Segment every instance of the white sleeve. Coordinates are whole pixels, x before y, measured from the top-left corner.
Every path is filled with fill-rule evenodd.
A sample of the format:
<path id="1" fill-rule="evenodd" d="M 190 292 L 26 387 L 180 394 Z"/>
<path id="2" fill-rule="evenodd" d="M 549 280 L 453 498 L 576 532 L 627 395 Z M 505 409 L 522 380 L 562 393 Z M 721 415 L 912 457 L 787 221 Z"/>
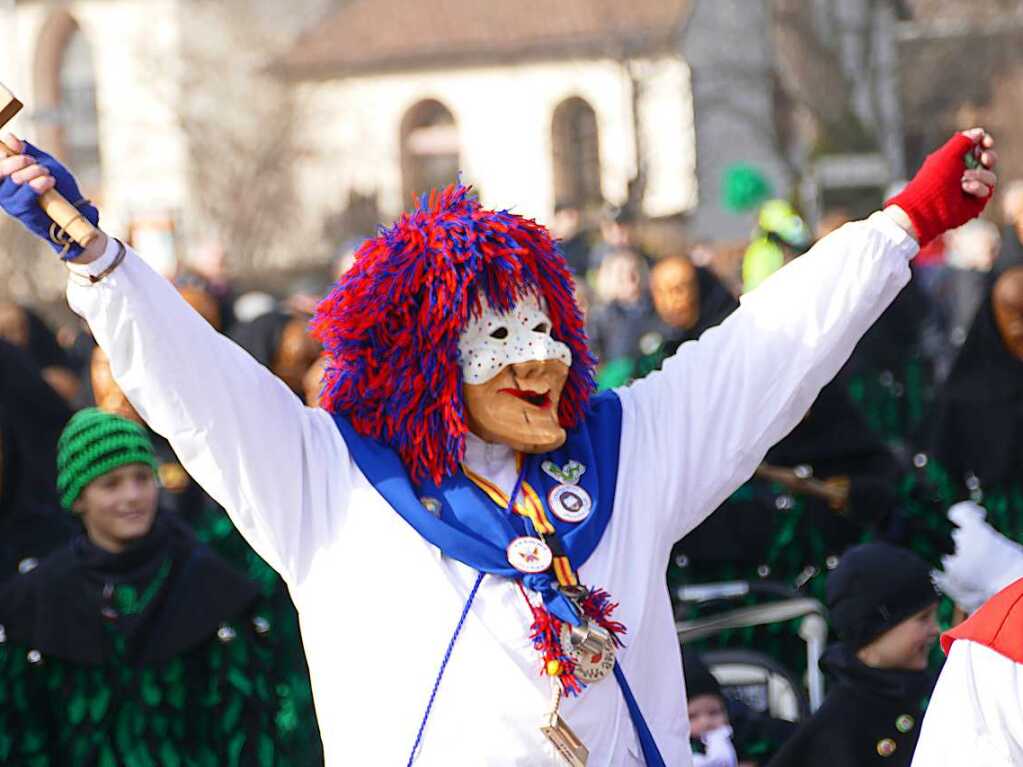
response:
<path id="1" fill-rule="evenodd" d="M 910 279 L 909 261 L 919 249 L 914 240 L 884 213 L 876 213 L 866 221 L 850 223 L 835 231 L 742 298 L 740 306 L 723 324 L 707 331 L 700 340 L 683 344 L 662 370 L 618 391 L 624 409 L 619 470 L 629 478 L 630 488 L 650 494 L 649 512 L 660 515 L 651 520 L 668 545 L 695 527 L 752 474 L 767 452 L 803 418 L 822 387 L 836 375 L 861 337 Z"/>
<path id="2" fill-rule="evenodd" d="M 101 273 L 112 261 L 118 246 L 112 238 L 105 255 L 90 265 L 71 265 L 67 295 L 70 307 L 87 321 L 99 346 L 108 354 L 113 377 L 147 424 L 168 440 L 187 471 L 227 512 L 254 549 L 292 584 L 302 578 L 317 542 L 334 538 L 343 520 L 353 470 L 343 439 L 327 412 L 305 407 L 285 385 L 229 339 L 213 330 L 179 295 L 174 287 L 129 250 L 123 263 L 98 283 L 90 285 L 84 276 Z"/>
<path id="3" fill-rule="evenodd" d="M 1000 767 L 1023 764 L 1023 666 L 985 646 L 968 640 L 956 640 L 952 646 L 928 706 L 912 763 L 913 767 Z"/>

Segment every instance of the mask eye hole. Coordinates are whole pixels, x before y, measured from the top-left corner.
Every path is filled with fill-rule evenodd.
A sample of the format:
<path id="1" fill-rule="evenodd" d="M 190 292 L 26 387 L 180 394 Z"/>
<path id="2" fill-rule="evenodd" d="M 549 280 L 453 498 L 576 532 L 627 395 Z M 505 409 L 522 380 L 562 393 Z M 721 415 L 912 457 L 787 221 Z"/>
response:
<path id="1" fill-rule="evenodd" d="M 533 332 L 541 333 L 545 334 L 549 332 L 550 328 L 548 322 L 541 322 L 532 328 Z"/>
<path id="2" fill-rule="evenodd" d="M 502 340 L 508 338 L 509 332 L 507 328 L 502 326 L 495 329 L 490 333 L 490 337 L 495 339 Z"/>

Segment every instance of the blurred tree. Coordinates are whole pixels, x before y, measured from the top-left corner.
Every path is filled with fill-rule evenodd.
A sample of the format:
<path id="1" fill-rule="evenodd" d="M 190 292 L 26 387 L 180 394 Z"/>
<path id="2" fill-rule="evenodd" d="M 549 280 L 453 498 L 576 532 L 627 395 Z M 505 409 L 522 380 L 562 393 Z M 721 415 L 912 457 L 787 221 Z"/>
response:
<path id="1" fill-rule="evenodd" d="M 269 73 L 268 66 L 292 44 L 301 31 L 337 4 L 337 0 L 315 0 L 298 4 L 284 4 L 267 0 L 193 0 L 182 4 L 182 26 L 176 78 L 154 77 L 154 82 L 175 82 L 165 95 L 186 142 L 189 159 L 191 199 L 186 215 L 186 230 L 194 236 L 214 233 L 224 244 L 231 271 L 248 272 L 278 265 L 286 259 L 293 263 L 308 243 L 295 242 L 287 223 L 295 215 L 298 203 L 292 170 L 303 155 L 299 134 L 299 103 L 293 89 Z M 165 73 L 168 66 L 165 56 L 153 54 L 148 58 L 151 68 Z"/>
<path id="2" fill-rule="evenodd" d="M 12 300 L 22 304 L 37 304 L 51 302 L 61 297 L 65 284 L 65 270 L 61 262 L 54 257 L 52 250 L 28 232 L 16 221 L 0 213 L 0 300 Z"/>

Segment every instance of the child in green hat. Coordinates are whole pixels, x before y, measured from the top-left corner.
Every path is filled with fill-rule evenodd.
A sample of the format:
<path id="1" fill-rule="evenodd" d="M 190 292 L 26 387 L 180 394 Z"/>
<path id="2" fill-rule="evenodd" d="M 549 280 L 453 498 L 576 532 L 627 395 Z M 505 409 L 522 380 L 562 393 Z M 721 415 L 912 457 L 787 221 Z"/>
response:
<path id="1" fill-rule="evenodd" d="M 81 520 L 84 531 L 28 573 L 14 577 L 0 589 L 0 764 L 51 765 L 258 765 L 314 765 L 322 762 L 319 741 L 300 725 L 311 706 L 301 658 L 294 659 L 293 644 L 269 619 L 268 603 L 257 585 L 214 554 L 175 513 L 158 511 L 157 462 L 147 432 L 135 422 L 96 409 L 86 409 L 71 418 L 58 442 L 58 490 L 61 503 Z"/>

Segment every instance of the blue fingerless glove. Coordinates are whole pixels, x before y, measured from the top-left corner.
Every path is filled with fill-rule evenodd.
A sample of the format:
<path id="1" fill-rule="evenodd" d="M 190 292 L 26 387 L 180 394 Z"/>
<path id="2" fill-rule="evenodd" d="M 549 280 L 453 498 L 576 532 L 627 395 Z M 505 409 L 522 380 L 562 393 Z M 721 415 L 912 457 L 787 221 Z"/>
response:
<path id="1" fill-rule="evenodd" d="M 5 176 L 0 183 L 0 207 L 9 215 L 17 219 L 33 233 L 50 244 L 56 253 L 61 254 L 64 260 L 74 260 L 83 254 L 83 247 L 72 241 L 69 246 L 64 242 L 57 242 L 51 235 L 51 226 L 53 234 L 59 234 L 58 229 L 40 206 L 37 193 L 27 184 L 18 184 Z M 56 190 L 82 213 L 94 226 L 98 226 L 99 212 L 90 202 L 84 200 L 73 176 L 61 163 L 45 152 L 25 141 L 23 152 L 50 171 L 56 182 Z"/>

